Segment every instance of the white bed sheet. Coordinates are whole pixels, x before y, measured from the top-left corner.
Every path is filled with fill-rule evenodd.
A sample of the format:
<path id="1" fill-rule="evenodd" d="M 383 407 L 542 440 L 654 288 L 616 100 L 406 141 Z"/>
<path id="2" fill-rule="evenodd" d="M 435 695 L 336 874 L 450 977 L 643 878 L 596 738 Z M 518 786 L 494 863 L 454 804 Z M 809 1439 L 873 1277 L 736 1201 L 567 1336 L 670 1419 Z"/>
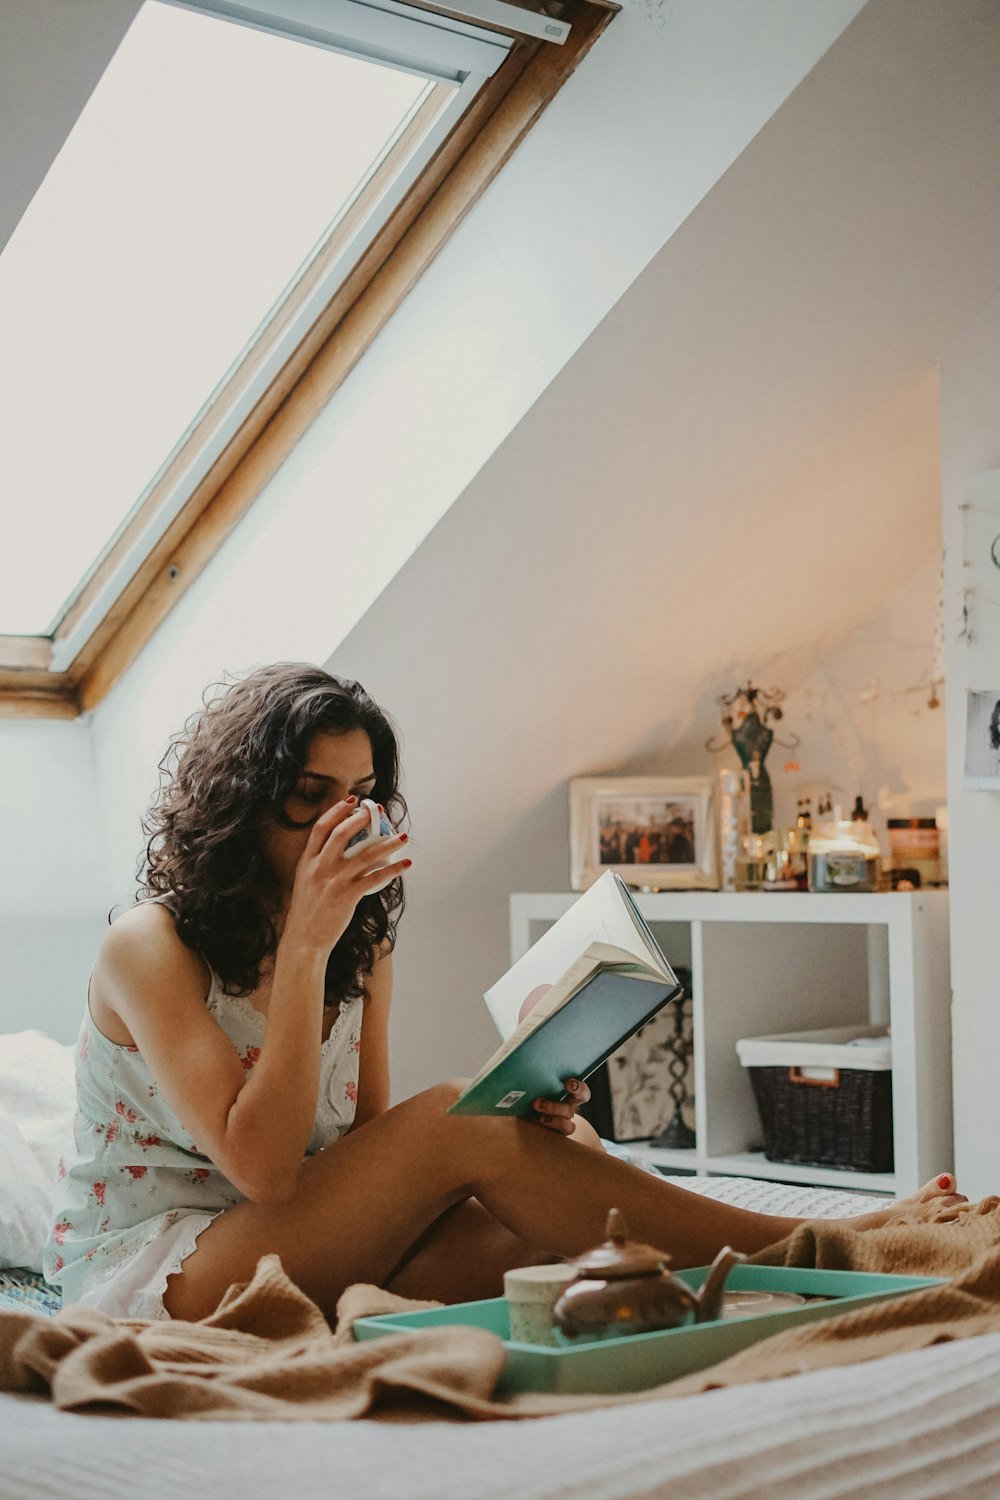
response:
<path id="1" fill-rule="evenodd" d="M 323 1424 L 158 1422 L 59 1413 L 39 1398 L 0 1397 L 0 1494 L 7 1500 L 267 1500 L 287 1493 L 300 1500 L 656 1500 L 835 1500 L 845 1497 L 915 1500 L 1000 1496 L 1000 1334 L 857 1366 L 688 1398 L 522 1423 Z"/>

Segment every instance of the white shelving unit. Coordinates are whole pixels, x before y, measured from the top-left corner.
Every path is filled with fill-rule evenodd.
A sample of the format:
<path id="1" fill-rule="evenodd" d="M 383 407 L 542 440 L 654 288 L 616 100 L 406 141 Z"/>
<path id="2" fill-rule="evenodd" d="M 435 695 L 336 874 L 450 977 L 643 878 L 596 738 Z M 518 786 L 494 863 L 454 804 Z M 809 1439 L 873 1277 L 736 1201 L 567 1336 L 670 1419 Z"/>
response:
<path id="1" fill-rule="evenodd" d="M 689 1151 L 663 1151 L 633 1142 L 629 1146 L 661 1167 L 899 1194 L 912 1192 L 933 1174 L 952 1169 L 950 994 L 947 891 L 859 894 L 689 892 L 636 894 L 637 902 L 669 961 L 692 969 L 696 1147 Z M 892 1026 L 894 1172 L 877 1174 L 783 1164 L 766 1160 L 760 1149 L 760 1124 L 749 1078 L 737 1059 L 735 1044 L 741 1037 L 856 1023 Z M 510 897 L 511 956 L 514 961 L 578 898 L 575 893 L 517 893 Z"/>

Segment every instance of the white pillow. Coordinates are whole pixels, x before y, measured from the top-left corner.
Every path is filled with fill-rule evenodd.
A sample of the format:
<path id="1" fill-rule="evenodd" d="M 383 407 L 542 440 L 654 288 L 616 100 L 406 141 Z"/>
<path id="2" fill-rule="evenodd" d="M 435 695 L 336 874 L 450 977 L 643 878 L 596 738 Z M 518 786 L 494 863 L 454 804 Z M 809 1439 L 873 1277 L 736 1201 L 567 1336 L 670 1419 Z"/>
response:
<path id="1" fill-rule="evenodd" d="M 72 1142 L 72 1124 L 75 1108 L 74 1047 L 62 1045 L 38 1030 L 0 1035 L 0 1266 L 40 1269 L 42 1247 L 51 1223 L 53 1194 L 59 1158 Z"/>
<path id="2" fill-rule="evenodd" d="M 19 1129 L 10 1117 L 0 1114 L 0 1267 L 21 1267 L 40 1271 L 42 1248 L 52 1223 L 52 1189 L 50 1180 L 42 1171 Z"/>

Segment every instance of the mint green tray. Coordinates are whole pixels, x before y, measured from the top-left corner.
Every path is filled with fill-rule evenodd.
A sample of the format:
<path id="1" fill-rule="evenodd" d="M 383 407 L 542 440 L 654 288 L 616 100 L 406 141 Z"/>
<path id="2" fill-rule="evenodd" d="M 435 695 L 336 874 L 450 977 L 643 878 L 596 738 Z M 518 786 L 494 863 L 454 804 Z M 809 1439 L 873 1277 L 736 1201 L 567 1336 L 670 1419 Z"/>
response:
<path id="1" fill-rule="evenodd" d="M 362 1341 L 389 1334 L 454 1325 L 478 1327 L 498 1335 L 506 1345 L 506 1363 L 499 1389 L 501 1393 L 532 1391 L 559 1393 L 624 1393 L 650 1388 L 707 1367 L 777 1332 L 940 1283 L 943 1278 L 898 1276 L 796 1268 L 737 1265 L 727 1280 L 727 1289 L 791 1292 L 830 1299 L 770 1313 L 562 1347 L 531 1345 L 510 1341 L 507 1303 L 502 1297 L 405 1314 L 394 1314 L 358 1319 L 354 1325 L 354 1338 Z M 704 1266 L 676 1273 L 695 1290 L 708 1274 Z"/>

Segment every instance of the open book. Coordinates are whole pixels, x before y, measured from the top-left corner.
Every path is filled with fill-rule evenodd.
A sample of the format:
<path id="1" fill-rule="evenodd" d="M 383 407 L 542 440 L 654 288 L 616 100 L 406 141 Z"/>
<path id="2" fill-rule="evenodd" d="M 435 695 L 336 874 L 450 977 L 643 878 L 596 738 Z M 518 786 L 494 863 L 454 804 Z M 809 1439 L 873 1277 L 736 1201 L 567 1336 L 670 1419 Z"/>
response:
<path id="1" fill-rule="evenodd" d="M 536 1098 L 566 1099 L 565 1078 L 585 1078 L 667 1003 L 684 993 L 624 882 L 611 870 L 601 877 L 484 996 L 503 1043 L 448 1111 L 457 1114 L 530 1114 Z"/>

